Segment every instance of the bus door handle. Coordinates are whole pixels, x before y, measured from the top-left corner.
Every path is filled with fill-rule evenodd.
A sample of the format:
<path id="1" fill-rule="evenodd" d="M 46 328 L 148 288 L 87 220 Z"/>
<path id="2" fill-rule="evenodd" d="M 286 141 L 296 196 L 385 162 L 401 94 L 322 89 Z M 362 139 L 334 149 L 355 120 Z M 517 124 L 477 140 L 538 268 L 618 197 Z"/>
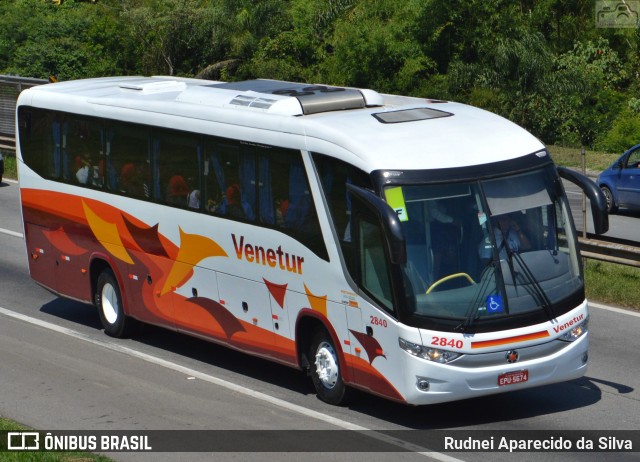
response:
<path id="1" fill-rule="evenodd" d="M 366 332 L 368 336 L 373 336 L 373 330 L 371 326 L 366 326 Z"/>

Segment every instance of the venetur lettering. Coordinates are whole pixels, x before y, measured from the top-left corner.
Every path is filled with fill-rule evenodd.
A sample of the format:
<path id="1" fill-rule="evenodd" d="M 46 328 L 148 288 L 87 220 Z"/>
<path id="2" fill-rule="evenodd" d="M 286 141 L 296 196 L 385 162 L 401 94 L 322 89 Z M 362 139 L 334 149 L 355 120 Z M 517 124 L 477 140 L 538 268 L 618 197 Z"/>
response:
<path id="1" fill-rule="evenodd" d="M 582 315 L 576 316 L 571 320 L 561 325 L 553 327 L 553 328 L 556 334 L 562 331 L 570 328 L 578 323 L 584 319 L 585 315 L 584 312 Z"/>
<path id="2" fill-rule="evenodd" d="M 246 243 L 244 236 L 240 236 L 239 241 L 235 234 L 232 234 L 232 238 L 236 257 L 240 260 L 245 260 L 251 263 L 259 264 L 273 268 L 278 268 L 281 270 L 298 274 L 303 274 L 303 269 L 304 257 L 297 256 L 284 251 L 280 245 L 275 249 L 258 245 Z"/>

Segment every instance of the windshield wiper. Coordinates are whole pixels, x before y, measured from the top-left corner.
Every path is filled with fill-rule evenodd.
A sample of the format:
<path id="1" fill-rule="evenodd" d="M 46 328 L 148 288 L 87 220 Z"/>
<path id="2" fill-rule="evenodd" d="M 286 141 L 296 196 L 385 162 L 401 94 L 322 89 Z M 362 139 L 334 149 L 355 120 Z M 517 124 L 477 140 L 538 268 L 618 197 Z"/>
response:
<path id="1" fill-rule="evenodd" d="M 515 284 L 516 278 L 516 274 L 522 274 L 530 286 L 537 297 L 537 301 L 543 308 L 551 321 L 556 317 L 552 304 L 546 293 L 537 280 L 524 260 L 521 255 L 507 247 L 507 251 L 510 259 L 514 256 L 523 272 L 514 274 L 513 268 L 512 271 L 512 277 Z M 510 267 L 513 265 L 510 262 Z"/>

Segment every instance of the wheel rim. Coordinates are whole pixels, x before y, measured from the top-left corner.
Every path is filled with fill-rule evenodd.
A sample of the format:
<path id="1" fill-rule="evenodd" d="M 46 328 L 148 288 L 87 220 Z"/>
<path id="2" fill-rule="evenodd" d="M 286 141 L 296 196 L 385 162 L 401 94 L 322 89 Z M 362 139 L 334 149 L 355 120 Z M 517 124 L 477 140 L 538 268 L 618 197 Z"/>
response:
<path id="1" fill-rule="evenodd" d="M 602 190 L 605 197 L 606 202 L 607 210 L 611 210 L 612 206 L 612 202 L 613 200 L 611 192 L 606 188 L 603 188 Z"/>
<path id="2" fill-rule="evenodd" d="M 118 315 L 118 310 L 119 306 L 118 299 L 116 292 L 114 288 L 111 284 L 107 284 L 102 288 L 101 301 L 101 308 L 105 318 L 111 325 L 116 322 Z"/>
<path id="3" fill-rule="evenodd" d="M 319 380 L 325 388 L 330 389 L 334 387 L 338 380 L 339 370 L 336 356 L 334 351 L 332 345 L 327 342 L 322 342 L 318 347 L 315 359 L 316 371 Z"/>

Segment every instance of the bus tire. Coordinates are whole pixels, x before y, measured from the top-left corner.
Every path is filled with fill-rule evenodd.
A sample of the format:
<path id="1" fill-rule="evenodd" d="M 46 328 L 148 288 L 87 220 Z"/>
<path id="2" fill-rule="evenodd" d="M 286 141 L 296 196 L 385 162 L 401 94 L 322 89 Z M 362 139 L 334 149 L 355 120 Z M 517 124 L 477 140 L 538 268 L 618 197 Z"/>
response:
<path id="1" fill-rule="evenodd" d="M 333 341 L 327 331 L 323 328 L 319 328 L 314 333 L 309 349 L 310 374 L 318 397 L 323 401 L 329 404 L 336 405 L 345 404 L 349 394 L 349 390 L 344 383 L 342 376 L 338 354 L 334 345 Z"/>
<path id="2" fill-rule="evenodd" d="M 95 304 L 98 309 L 101 322 L 107 335 L 118 338 L 127 337 L 131 332 L 133 326 L 134 320 L 126 316 L 124 312 L 122 298 L 120 289 L 114 274 L 110 269 L 105 269 L 98 277 L 95 296 Z"/>

